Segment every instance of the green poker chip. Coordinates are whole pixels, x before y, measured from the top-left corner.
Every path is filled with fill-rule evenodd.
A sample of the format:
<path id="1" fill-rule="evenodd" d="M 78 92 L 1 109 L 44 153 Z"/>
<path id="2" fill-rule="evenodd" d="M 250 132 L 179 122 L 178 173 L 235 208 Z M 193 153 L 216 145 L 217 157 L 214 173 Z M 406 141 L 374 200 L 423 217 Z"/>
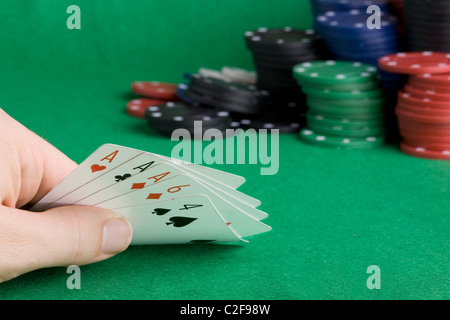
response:
<path id="1" fill-rule="evenodd" d="M 364 118 L 355 119 L 350 117 L 326 116 L 322 114 L 318 114 L 314 113 L 309 109 L 306 113 L 306 119 L 308 124 L 313 123 L 322 126 L 327 126 L 350 127 L 384 127 L 385 124 L 383 116 Z"/>
<path id="2" fill-rule="evenodd" d="M 310 97 L 321 99 L 342 100 L 353 100 L 372 99 L 379 98 L 383 96 L 383 92 L 381 89 L 371 90 L 363 90 L 341 91 L 326 89 L 315 89 L 308 87 L 302 87 L 303 92 Z"/>
<path id="3" fill-rule="evenodd" d="M 381 97 L 372 99 L 364 99 L 342 100 L 326 99 L 307 96 L 307 103 L 325 104 L 332 107 L 349 108 L 357 108 L 362 106 L 378 108 L 383 109 L 385 105 L 385 98 Z"/>
<path id="4" fill-rule="evenodd" d="M 348 84 L 363 83 L 373 81 L 378 78 L 378 72 L 377 68 L 371 65 L 358 62 L 327 60 L 329 61 L 316 61 L 306 62 L 293 66 L 293 76 L 296 78 L 300 85 L 305 84 L 335 85 L 338 84 Z"/>
<path id="5" fill-rule="evenodd" d="M 321 125 L 315 122 L 308 122 L 308 128 L 315 132 L 319 134 L 328 134 L 336 136 L 353 137 L 379 136 L 384 135 L 386 131 L 384 127 L 359 126 L 355 126 L 351 127 L 347 126 L 333 126 Z"/>
<path id="6" fill-rule="evenodd" d="M 363 101 L 360 106 L 354 107 L 353 106 L 347 107 L 338 106 L 331 104 L 315 101 L 311 100 L 308 96 L 307 101 L 308 108 L 316 113 L 320 114 L 335 115 L 372 115 L 379 114 L 383 112 L 382 106 L 376 105 L 366 105 Z"/>
<path id="7" fill-rule="evenodd" d="M 361 114 L 357 113 L 351 114 L 338 114 L 334 113 L 318 112 L 314 110 L 308 110 L 314 113 L 319 114 L 327 118 L 340 119 L 345 119 L 349 121 L 381 121 L 380 118 L 381 120 L 384 116 L 384 112 L 365 114 Z"/>
<path id="8" fill-rule="evenodd" d="M 327 90 L 342 91 L 353 91 L 358 90 L 362 91 L 371 90 L 381 89 L 381 86 L 380 81 L 376 80 L 375 81 L 371 81 L 359 83 L 347 84 L 339 84 L 329 85 L 331 84 L 326 85 L 306 83 L 304 83 L 300 86 L 303 88 L 320 89 L 324 90 L 329 89 Z"/>
<path id="9" fill-rule="evenodd" d="M 354 137 L 335 136 L 333 135 L 316 133 L 316 132 L 308 128 L 305 128 L 300 131 L 299 138 L 304 142 L 309 144 L 316 145 L 324 147 L 340 149 L 364 149 L 378 147 L 384 143 L 384 135 L 378 136 Z"/>

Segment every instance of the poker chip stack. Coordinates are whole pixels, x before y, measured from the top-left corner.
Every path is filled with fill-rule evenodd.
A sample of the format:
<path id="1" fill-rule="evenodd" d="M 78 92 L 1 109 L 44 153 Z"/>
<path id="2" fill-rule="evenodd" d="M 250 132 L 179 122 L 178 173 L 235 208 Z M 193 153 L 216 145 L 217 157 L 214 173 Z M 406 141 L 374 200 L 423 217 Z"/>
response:
<path id="1" fill-rule="evenodd" d="M 383 116 L 384 99 L 382 89 L 379 84 L 377 68 L 371 65 L 358 62 L 338 61 L 330 60 L 328 61 L 320 61 L 308 62 L 297 65 L 293 68 L 293 73 L 306 95 L 309 109 L 307 113 L 307 127 L 302 129 L 300 133 L 300 139 L 306 143 L 341 149 L 372 148 L 384 143 L 385 131 Z"/>
<path id="2" fill-rule="evenodd" d="M 378 59 L 382 56 L 400 51 L 400 42 L 398 31 L 397 17 L 387 12 L 382 12 L 380 28 L 368 29 L 367 22 L 371 14 L 366 13 L 366 8 L 359 10 L 355 9 L 344 11 L 330 11 L 317 15 L 315 19 L 316 30 L 322 35 L 329 49 L 334 55 L 336 60 L 353 61 L 357 61 L 373 65 L 378 67 Z M 397 142 L 399 138 L 395 109 L 397 94 L 408 78 L 400 74 L 392 73 L 379 69 L 379 76 L 386 96 L 385 121 L 387 129 L 387 140 L 390 142 Z"/>
<path id="3" fill-rule="evenodd" d="M 130 115 L 137 118 L 145 118 L 145 112 L 148 107 L 153 106 L 161 105 L 166 103 L 170 101 L 178 100 L 177 93 L 177 84 L 159 82 L 157 81 L 136 81 L 131 84 L 131 92 L 139 96 L 136 98 L 129 101 L 126 106 L 126 112 Z"/>
<path id="4" fill-rule="evenodd" d="M 317 30 L 322 36 L 330 51 L 337 60 L 356 61 L 377 66 L 379 58 L 388 54 L 394 53 L 399 51 L 399 42 L 397 30 L 397 17 L 386 13 L 381 14 L 381 23 L 380 28 L 369 29 L 367 23 L 369 16 L 365 11 L 355 10 L 348 11 L 329 11 L 323 14 L 318 15 L 315 20 Z M 384 72 L 379 72 L 382 79 L 383 88 L 401 88 L 404 84 L 403 78 L 398 75 Z"/>
<path id="5" fill-rule="evenodd" d="M 229 112 L 234 124 L 239 122 L 239 127 L 243 129 L 278 129 L 280 133 L 298 133 L 305 123 L 305 113 L 307 108 L 304 94 L 292 74 L 293 65 L 306 61 L 318 60 L 329 55 L 322 38 L 312 30 L 300 30 L 289 28 L 277 29 L 259 28 L 258 30 L 245 32 L 246 47 L 252 51 L 256 78 L 254 82 L 250 80 L 248 72 L 239 71 L 239 77 L 235 70 L 226 70 L 216 71 L 201 68 L 198 73 L 189 75 L 188 83 L 178 86 L 178 94 L 182 100 L 193 105 L 199 104 L 210 108 Z"/>
<path id="6" fill-rule="evenodd" d="M 402 137 L 401 150 L 406 154 L 422 158 L 446 160 L 450 160 L 450 54 L 437 52 L 407 52 L 382 57 L 379 62 L 381 68 L 391 72 L 396 72 L 410 75 L 407 84 L 399 93 L 396 108 L 400 133 Z"/>
<path id="7" fill-rule="evenodd" d="M 450 52 L 450 1 L 446 0 L 409 0 L 404 2 L 405 14 L 406 41 L 408 51 L 427 51 Z"/>
<path id="8" fill-rule="evenodd" d="M 289 110 L 289 105 L 282 108 L 273 108 L 273 98 L 270 92 L 260 89 L 254 85 L 245 84 L 232 81 L 228 78 L 215 76 L 210 72 L 202 72 L 210 76 L 198 74 L 192 74 L 184 92 L 184 96 L 193 101 L 195 105 L 199 104 L 217 110 L 229 112 L 232 119 L 233 128 L 251 129 L 279 129 L 279 133 L 287 133 L 298 132 L 304 121 L 300 109 L 295 103 Z"/>
<path id="9" fill-rule="evenodd" d="M 400 133 L 403 138 L 401 145 L 401 150 L 407 154 L 419 157 L 435 159 L 450 160 L 450 93 L 450 73 L 440 77 L 418 77 L 414 80 L 422 84 L 417 86 L 422 88 L 427 87 L 431 89 L 423 90 L 419 89 L 412 83 L 405 87 L 404 91 L 399 92 L 399 97 L 397 107 L 397 113 L 399 124 Z M 447 85 L 435 86 L 427 81 L 441 81 Z M 434 91 L 436 90 L 441 90 L 445 92 Z"/>
<path id="10" fill-rule="evenodd" d="M 198 133 L 203 134 L 206 130 L 214 128 L 226 134 L 226 129 L 238 127 L 232 119 L 229 112 L 225 110 L 213 110 L 197 103 L 189 103 L 180 99 L 183 95 L 179 85 L 171 83 L 166 83 L 154 81 L 137 81 L 132 83 L 131 87 L 131 91 L 141 97 L 132 100 L 127 103 L 127 113 L 137 118 L 145 118 L 149 126 L 161 134 L 171 136 L 173 131 L 181 128 L 187 130 L 193 138 Z M 195 126 L 195 121 L 201 121 L 201 126 Z"/>
<path id="11" fill-rule="evenodd" d="M 281 29 L 276 29 L 262 28 L 252 31 L 245 32 L 245 40 L 247 48 L 251 51 L 257 75 L 257 86 L 273 93 L 279 93 L 297 98 L 299 90 L 298 85 L 292 75 L 292 67 L 301 62 L 317 60 L 328 57 L 328 52 L 321 36 L 313 30 L 301 30 L 288 27 Z"/>
<path id="12" fill-rule="evenodd" d="M 244 36 L 246 45 L 251 52 L 257 76 L 257 81 L 256 86 L 261 89 L 270 92 L 272 102 L 270 108 L 273 114 L 282 114 L 286 112 L 291 115 L 294 109 L 303 114 L 306 110 L 305 97 L 298 85 L 292 74 L 292 69 L 296 64 L 307 61 L 321 60 L 329 57 L 329 53 L 323 41 L 322 37 L 313 30 L 301 30 L 287 27 L 279 29 L 260 28 L 256 30 L 246 32 Z"/>

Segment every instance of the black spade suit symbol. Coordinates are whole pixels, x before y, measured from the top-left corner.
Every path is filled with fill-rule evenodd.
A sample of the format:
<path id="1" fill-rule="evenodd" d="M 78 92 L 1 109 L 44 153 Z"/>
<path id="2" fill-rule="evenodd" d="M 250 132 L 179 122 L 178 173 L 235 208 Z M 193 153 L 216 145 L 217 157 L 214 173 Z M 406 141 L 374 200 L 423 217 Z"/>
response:
<path id="1" fill-rule="evenodd" d="M 153 214 L 155 214 L 159 216 L 164 215 L 169 212 L 171 211 L 171 209 L 157 208 L 156 207 L 152 213 Z"/>
<path id="2" fill-rule="evenodd" d="M 115 181 L 118 182 L 123 181 L 132 176 L 130 175 L 132 174 L 125 174 L 123 175 L 116 175 L 115 177 Z"/>
<path id="3" fill-rule="evenodd" d="M 183 227 L 191 223 L 196 220 L 197 220 L 197 218 L 183 217 L 176 216 L 169 219 L 170 222 L 166 222 L 166 225 L 171 225 L 174 227 Z"/>

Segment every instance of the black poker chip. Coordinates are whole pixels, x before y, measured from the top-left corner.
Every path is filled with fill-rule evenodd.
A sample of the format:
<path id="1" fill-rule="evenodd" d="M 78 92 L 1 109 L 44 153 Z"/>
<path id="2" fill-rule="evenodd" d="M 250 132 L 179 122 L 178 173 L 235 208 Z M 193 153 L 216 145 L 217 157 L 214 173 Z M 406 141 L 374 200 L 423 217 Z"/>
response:
<path id="1" fill-rule="evenodd" d="M 284 93 L 291 95 L 296 91 L 297 95 L 301 95 L 302 93 L 297 91 L 300 90 L 293 85 L 295 84 L 284 84 L 277 82 L 270 82 L 270 80 L 261 80 L 259 83 L 260 86 L 264 88 L 269 88 L 272 92 L 277 94 L 280 95 Z"/>
<path id="2" fill-rule="evenodd" d="M 301 90 L 297 83 L 297 85 L 290 79 L 285 80 L 274 78 L 269 77 L 265 77 L 258 80 L 258 84 L 260 87 L 270 91 L 271 93 L 284 94 L 291 96 L 298 96 L 302 94 Z M 288 76 L 286 74 L 286 79 Z"/>
<path id="3" fill-rule="evenodd" d="M 279 119 L 275 119 L 268 117 L 261 117 L 257 118 L 245 118 L 240 120 L 241 127 L 244 129 L 251 129 L 260 130 L 264 129 L 269 130 L 279 130 L 279 133 L 297 133 L 305 126 L 302 122 L 297 120 Z"/>
<path id="4" fill-rule="evenodd" d="M 226 97 L 237 97 L 243 100 L 254 99 L 267 99 L 270 95 L 270 93 L 264 90 L 260 90 L 260 89 L 253 85 L 245 85 L 235 82 L 222 80 L 197 74 L 191 75 L 190 84 L 189 88 L 195 88 L 199 92 L 218 96 L 223 95 Z"/>
<path id="5" fill-rule="evenodd" d="M 450 52 L 450 2 L 446 0 L 429 0 L 425 1 L 421 0 L 409 0 L 404 2 L 405 18 L 405 38 L 408 51 L 431 51 Z"/>
<path id="6" fill-rule="evenodd" d="M 450 13 L 450 9 L 449 2 L 446 0 L 407 0 L 403 2 L 405 7 L 409 5 L 414 8 L 416 12 L 421 12 L 429 14 L 438 15 L 443 15 L 448 14 Z"/>
<path id="7" fill-rule="evenodd" d="M 191 99 L 195 99 L 199 102 L 209 106 L 231 111 L 235 109 L 234 105 L 238 106 L 245 109 L 245 113 L 253 113 L 261 111 L 262 109 L 268 102 L 267 98 L 254 97 L 250 98 L 245 98 L 227 93 L 221 93 L 215 92 L 211 90 L 206 91 L 201 88 L 191 85 L 188 90 L 187 94 Z"/>
<path id="8" fill-rule="evenodd" d="M 250 48 L 262 48 L 273 49 L 275 46 L 287 51 L 292 50 L 302 50 L 314 47 L 314 44 L 318 41 L 322 41 L 322 36 L 312 29 L 304 30 L 295 29 L 288 27 L 278 29 L 274 28 L 265 28 L 263 27 L 253 31 L 248 31 L 244 34 L 247 45 Z"/>
<path id="9" fill-rule="evenodd" d="M 192 133 L 197 128 L 199 123 L 201 124 L 202 132 L 208 129 L 212 129 L 225 130 L 230 127 L 232 120 L 230 113 L 222 110 L 216 110 L 202 106 L 195 105 L 190 105 L 183 102 L 169 102 L 162 105 L 149 107 L 146 111 L 146 118 L 149 126 L 166 135 L 171 135 L 173 131 L 180 128 L 185 129 Z"/>
<path id="10" fill-rule="evenodd" d="M 327 46 L 324 44 L 317 44 L 313 47 L 309 48 L 303 48 L 300 50 L 279 50 L 279 47 L 274 47 L 278 50 L 271 49 L 267 49 L 253 48 L 247 46 L 247 49 L 253 53 L 259 56 L 265 56 L 275 58 L 297 58 L 300 56 L 305 56 L 312 55 L 322 57 L 322 56 L 327 57 L 323 53 L 327 51 Z"/>
<path id="11" fill-rule="evenodd" d="M 245 85 L 199 75 L 192 75 L 186 94 L 188 98 L 213 108 L 244 114 L 258 114 L 264 111 L 270 101 L 270 93 L 252 85 Z"/>
<path id="12" fill-rule="evenodd" d="M 266 68 L 270 68 L 280 70 L 288 70 L 297 64 L 307 61 L 317 60 L 317 56 L 310 54 L 312 55 L 300 56 L 293 58 L 274 58 L 266 56 L 254 56 L 253 62 L 254 60 L 255 65 Z"/>
<path id="13" fill-rule="evenodd" d="M 217 97 L 210 95 L 205 95 L 190 89 L 186 92 L 189 98 L 212 108 L 224 110 L 231 112 L 235 112 L 245 114 L 257 114 L 263 111 L 266 106 L 262 106 L 255 101 L 248 101 L 248 103 L 244 103 L 241 101 L 236 100 L 232 101 L 233 100 L 218 99 Z"/>

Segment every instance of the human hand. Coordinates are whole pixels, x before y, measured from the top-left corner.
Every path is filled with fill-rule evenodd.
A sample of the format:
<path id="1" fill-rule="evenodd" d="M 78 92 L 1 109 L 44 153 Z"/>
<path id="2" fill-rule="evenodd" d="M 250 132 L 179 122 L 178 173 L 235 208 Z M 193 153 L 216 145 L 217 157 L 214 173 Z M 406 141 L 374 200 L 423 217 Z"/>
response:
<path id="1" fill-rule="evenodd" d="M 124 250 L 129 246 L 132 234 L 131 226 L 125 219 L 111 211 L 94 207 L 72 206 L 56 208 L 43 212 L 30 212 L 23 209 L 25 205 L 34 204 L 53 188 L 78 165 L 43 139 L 31 132 L 0 109 L 0 277 L 0 282 L 7 281 L 20 275 L 37 269 L 56 266 L 83 265 L 107 259 Z"/>

